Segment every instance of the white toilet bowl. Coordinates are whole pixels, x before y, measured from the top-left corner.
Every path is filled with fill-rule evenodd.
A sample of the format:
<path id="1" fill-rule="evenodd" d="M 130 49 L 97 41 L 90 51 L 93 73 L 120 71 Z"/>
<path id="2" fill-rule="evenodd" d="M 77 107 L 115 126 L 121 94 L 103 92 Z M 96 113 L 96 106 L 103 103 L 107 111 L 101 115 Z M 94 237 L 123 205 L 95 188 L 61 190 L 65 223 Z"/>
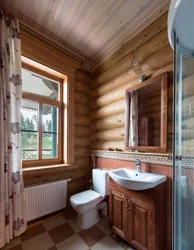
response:
<path id="1" fill-rule="evenodd" d="M 73 208 L 78 214 L 77 219 L 77 223 L 78 227 L 82 229 L 86 229 L 94 225 L 100 220 L 98 214 L 98 204 L 105 199 L 105 196 L 103 196 L 100 194 L 92 190 L 88 190 L 72 196 L 70 199 L 71 204 Z"/>
<path id="2" fill-rule="evenodd" d="M 93 187 L 94 190 L 89 190 L 73 195 L 70 199 L 71 204 L 73 208 L 78 214 L 77 219 L 77 223 L 78 227 L 82 229 L 86 229 L 96 224 L 99 220 L 98 211 L 100 209 L 105 211 L 103 211 L 106 215 L 107 209 L 107 205 L 105 202 L 101 203 L 109 193 L 108 189 L 109 185 L 109 178 L 108 171 L 106 170 L 97 169 L 93 169 L 92 173 Z"/>

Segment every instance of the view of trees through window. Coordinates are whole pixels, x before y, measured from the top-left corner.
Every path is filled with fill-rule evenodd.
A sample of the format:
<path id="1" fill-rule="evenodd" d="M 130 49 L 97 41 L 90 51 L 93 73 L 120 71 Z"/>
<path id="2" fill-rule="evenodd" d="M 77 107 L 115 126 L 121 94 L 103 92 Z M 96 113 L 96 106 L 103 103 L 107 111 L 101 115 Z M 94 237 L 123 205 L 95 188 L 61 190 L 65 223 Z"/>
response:
<path id="1" fill-rule="evenodd" d="M 39 142 L 38 135 L 38 114 L 37 110 L 33 110 L 27 109 L 24 107 L 22 108 L 21 117 L 21 134 L 22 152 L 23 160 L 27 160 L 38 159 L 38 140 Z M 52 140 L 53 134 L 48 132 L 42 134 L 43 146 L 42 152 L 43 154 L 43 158 L 51 158 L 52 156 Z M 42 123 L 42 131 L 52 131 L 52 125 L 51 116 L 47 114 L 48 118 L 49 119 L 44 119 Z"/>

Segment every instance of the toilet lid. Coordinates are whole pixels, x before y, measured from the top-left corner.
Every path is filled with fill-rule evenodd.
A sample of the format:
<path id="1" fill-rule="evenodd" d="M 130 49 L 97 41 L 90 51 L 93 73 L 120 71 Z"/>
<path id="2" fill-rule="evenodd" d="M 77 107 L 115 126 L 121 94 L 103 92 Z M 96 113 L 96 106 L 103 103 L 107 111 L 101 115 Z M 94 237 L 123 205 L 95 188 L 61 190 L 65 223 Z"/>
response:
<path id="1" fill-rule="evenodd" d="M 83 192 L 82 192 L 75 195 L 74 195 L 70 198 L 71 202 L 78 206 L 83 205 L 89 205 L 87 204 L 92 203 L 98 200 L 102 197 L 102 195 L 92 190 L 88 190 Z"/>

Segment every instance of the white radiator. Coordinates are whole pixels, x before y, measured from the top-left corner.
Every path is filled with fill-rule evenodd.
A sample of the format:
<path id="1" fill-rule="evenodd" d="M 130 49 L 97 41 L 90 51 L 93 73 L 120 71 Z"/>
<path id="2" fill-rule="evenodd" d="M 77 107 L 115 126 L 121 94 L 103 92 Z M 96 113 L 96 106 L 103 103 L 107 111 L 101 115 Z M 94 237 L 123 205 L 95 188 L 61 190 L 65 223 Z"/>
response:
<path id="1" fill-rule="evenodd" d="M 24 190 L 26 202 L 27 222 L 53 212 L 57 211 L 66 207 L 67 199 L 67 180 L 61 180 L 63 181 L 59 181 L 40 185 L 33 186 L 25 188 L 24 189 Z"/>

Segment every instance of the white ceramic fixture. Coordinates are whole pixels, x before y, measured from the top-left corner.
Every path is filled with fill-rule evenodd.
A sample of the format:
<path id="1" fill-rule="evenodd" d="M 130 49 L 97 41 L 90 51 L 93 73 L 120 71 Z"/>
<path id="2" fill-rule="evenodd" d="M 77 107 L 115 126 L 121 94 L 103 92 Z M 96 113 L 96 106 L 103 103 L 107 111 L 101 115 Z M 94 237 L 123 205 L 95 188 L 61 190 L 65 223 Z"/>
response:
<path id="1" fill-rule="evenodd" d="M 107 204 L 104 202 L 102 202 L 108 194 L 109 180 L 109 175 L 107 170 L 95 169 L 93 169 L 92 174 L 92 176 L 93 190 L 88 190 L 71 196 L 70 201 L 73 208 L 78 214 L 77 219 L 77 224 L 79 228 L 84 229 L 90 228 L 90 227 L 94 225 L 100 220 L 98 214 L 98 210 L 101 209 L 105 215 L 107 212 Z"/>
<path id="2" fill-rule="evenodd" d="M 176 32 L 176 36 L 178 40 L 178 48 L 177 49 L 187 56 L 194 56 L 194 31 L 193 27 L 194 21 L 194 13 L 193 15 L 194 7 L 194 1 L 192 0 L 171 0 L 168 17 L 168 35 L 169 41 L 173 49 L 174 47 L 174 32 Z"/>
<path id="3" fill-rule="evenodd" d="M 144 190 L 156 187 L 158 185 L 166 181 L 167 177 L 163 175 L 156 174 L 150 173 L 140 173 L 135 170 L 131 170 L 126 168 L 120 168 L 122 169 L 117 169 L 109 172 L 109 174 L 114 181 L 120 185 L 128 189 L 133 190 Z"/>

